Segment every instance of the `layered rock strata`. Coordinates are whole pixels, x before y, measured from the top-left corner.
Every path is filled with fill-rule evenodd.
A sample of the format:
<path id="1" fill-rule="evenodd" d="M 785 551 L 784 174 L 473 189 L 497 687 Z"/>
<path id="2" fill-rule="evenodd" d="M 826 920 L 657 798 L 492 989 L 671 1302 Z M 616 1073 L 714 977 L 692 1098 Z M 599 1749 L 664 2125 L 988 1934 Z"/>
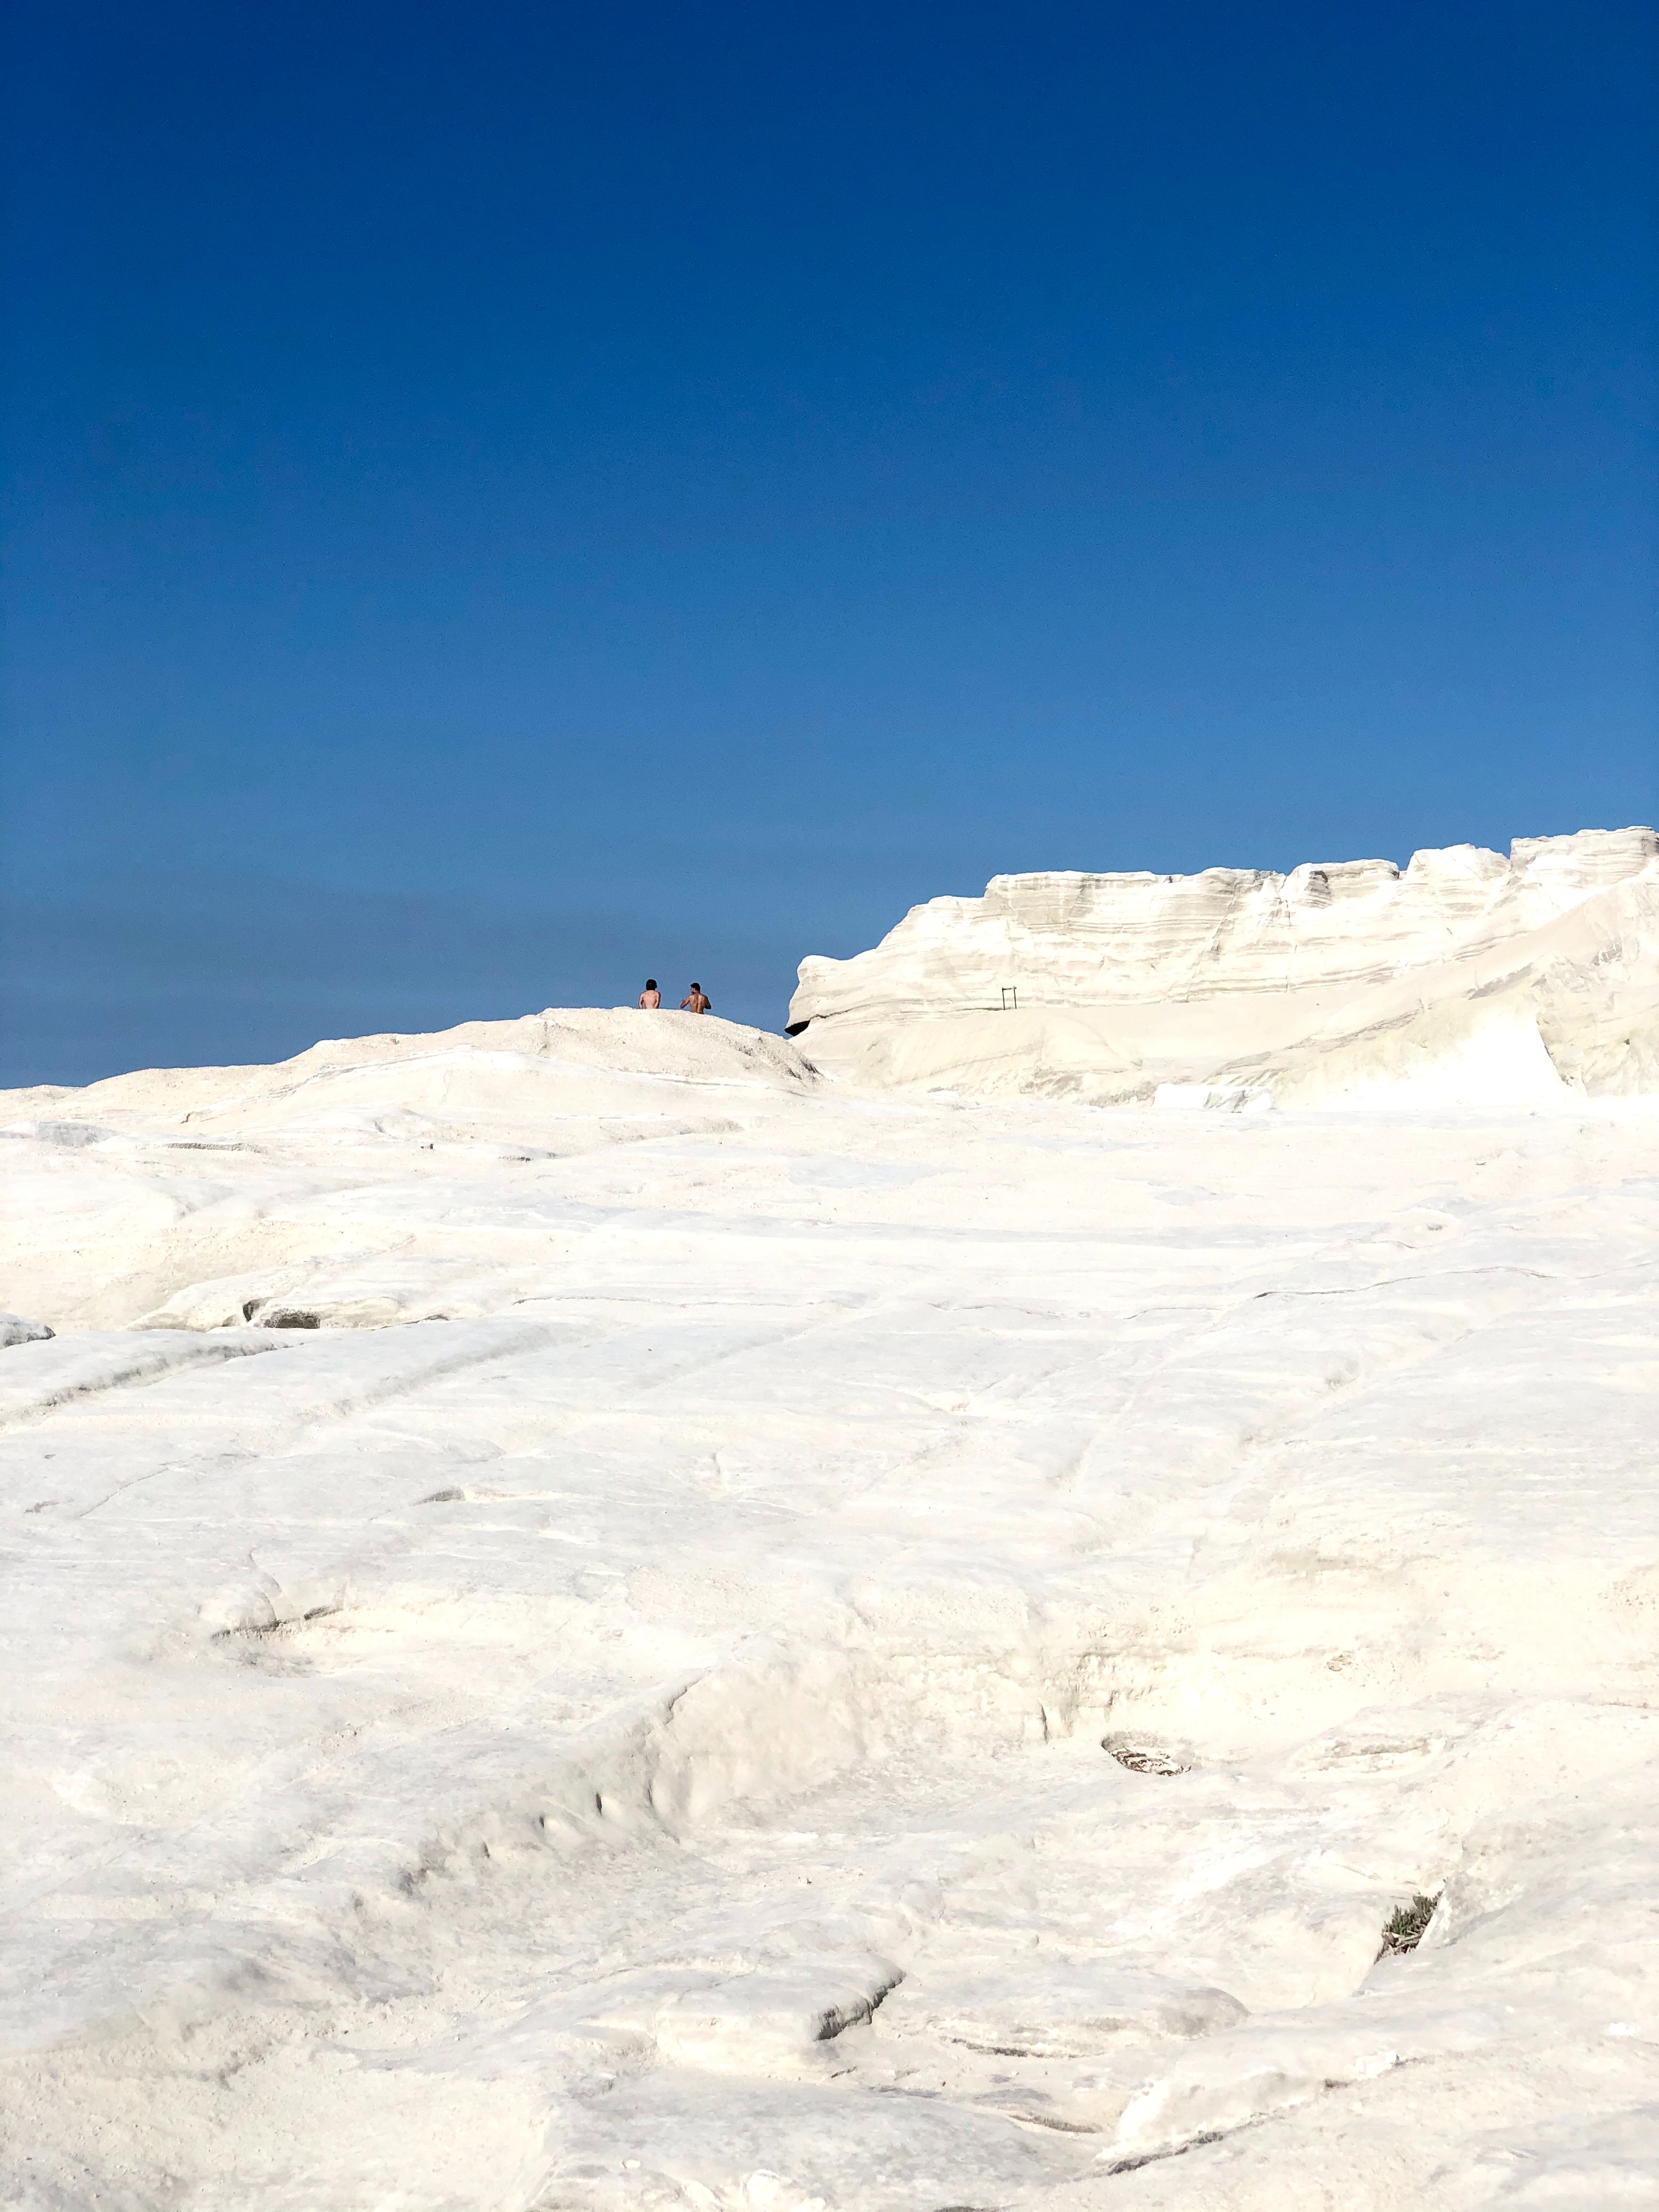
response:
<path id="1" fill-rule="evenodd" d="M 994 878 L 981 898 L 940 897 L 916 908 L 875 948 L 846 961 L 804 960 L 788 1024 L 817 1060 L 868 1083 L 1116 1101 L 1150 1100 L 1160 1082 L 1265 1085 L 1282 1103 L 1495 1103 L 1659 1091 L 1659 837 L 1648 827 L 1514 841 L 1509 858 L 1471 845 L 1417 853 L 1403 872 L 1385 860 L 1301 866 L 1289 873 L 1211 868 L 1192 877 L 1056 872 Z"/>

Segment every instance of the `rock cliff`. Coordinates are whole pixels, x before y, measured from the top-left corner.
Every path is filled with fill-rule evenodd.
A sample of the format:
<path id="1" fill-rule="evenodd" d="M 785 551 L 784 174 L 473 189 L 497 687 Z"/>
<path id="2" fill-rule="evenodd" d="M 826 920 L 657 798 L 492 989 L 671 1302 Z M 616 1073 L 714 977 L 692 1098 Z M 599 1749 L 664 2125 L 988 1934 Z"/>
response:
<path id="1" fill-rule="evenodd" d="M 1470 845 L 1417 853 L 1406 869 L 1376 860 L 1299 866 L 1289 874 L 1216 868 L 1192 876 L 1056 872 L 994 878 L 981 898 L 940 897 L 915 908 L 874 949 L 848 960 L 804 960 L 789 1020 L 815 1059 L 867 1083 L 1115 1101 L 1149 1100 L 1159 1082 L 1257 1085 L 1287 1103 L 1534 1103 L 1555 1097 L 1659 1091 L 1659 836 L 1650 828 L 1515 840 L 1508 857 Z"/>

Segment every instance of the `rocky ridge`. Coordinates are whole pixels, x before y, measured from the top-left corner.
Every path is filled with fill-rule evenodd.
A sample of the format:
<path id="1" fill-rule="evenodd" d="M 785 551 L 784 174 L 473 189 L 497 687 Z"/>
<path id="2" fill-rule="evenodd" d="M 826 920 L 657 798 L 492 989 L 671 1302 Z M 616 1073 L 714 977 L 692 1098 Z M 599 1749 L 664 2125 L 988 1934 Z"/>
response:
<path id="1" fill-rule="evenodd" d="M 805 959 L 788 1024 L 814 1058 L 866 1084 L 1127 1103 L 1148 1101 L 1160 1083 L 1261 1086 L 1282 1103 L 1526 1103 L 1659 1091 L 1659 836 L 1638 826 L 1514 841 L 1508 857 L 1470 845 L 1416 853 L 1405 870 L 1379 859 L 1299 866 L 1289 874 L 1213 867 L 1192 876 L 1056 872 L 993 878 L 981 898 L 940 897 L 914 908 L 875 948 L 847 960 Z"/>

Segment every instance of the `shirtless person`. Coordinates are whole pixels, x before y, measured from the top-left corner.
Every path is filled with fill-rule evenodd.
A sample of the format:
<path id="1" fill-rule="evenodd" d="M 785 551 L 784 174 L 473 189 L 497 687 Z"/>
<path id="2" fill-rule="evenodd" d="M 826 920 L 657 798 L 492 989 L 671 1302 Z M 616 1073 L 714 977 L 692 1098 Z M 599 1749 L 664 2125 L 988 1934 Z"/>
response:
<path id="1" fill-rule="evenodd" d="M 646 1010 L 655 1010 L 661 1006 L 661 996 L 656 980 L 648 978 L 637 1002 L 638 1007 Z"/>
<path id="2" fill-rule="evenodd" d="M 708 1013 L 712 1008 L 712 1000 L 702 993 L 700 984 L 694 981 L 688 995 L 681 1003 L 681 1010 L 700 1014 Z"/>

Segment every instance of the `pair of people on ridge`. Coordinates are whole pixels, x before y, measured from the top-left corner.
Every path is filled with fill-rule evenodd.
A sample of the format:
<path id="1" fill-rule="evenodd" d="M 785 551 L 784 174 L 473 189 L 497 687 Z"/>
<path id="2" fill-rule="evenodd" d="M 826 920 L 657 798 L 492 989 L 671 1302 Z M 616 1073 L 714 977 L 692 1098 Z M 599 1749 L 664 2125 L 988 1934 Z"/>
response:
<path id="1" fill-rule="evenodd" d="M 685 999 L 681 1001 L 681 1010 L 702 1014 L 712 1011 L 712 1000 L 702 992 L 701 985 L 694 981 Z M 654 1010 L 662 1006 L 661 994 L 655 979 L 648 978 L 637 1002 L 639 1008 L 646 1010 Z"/>

